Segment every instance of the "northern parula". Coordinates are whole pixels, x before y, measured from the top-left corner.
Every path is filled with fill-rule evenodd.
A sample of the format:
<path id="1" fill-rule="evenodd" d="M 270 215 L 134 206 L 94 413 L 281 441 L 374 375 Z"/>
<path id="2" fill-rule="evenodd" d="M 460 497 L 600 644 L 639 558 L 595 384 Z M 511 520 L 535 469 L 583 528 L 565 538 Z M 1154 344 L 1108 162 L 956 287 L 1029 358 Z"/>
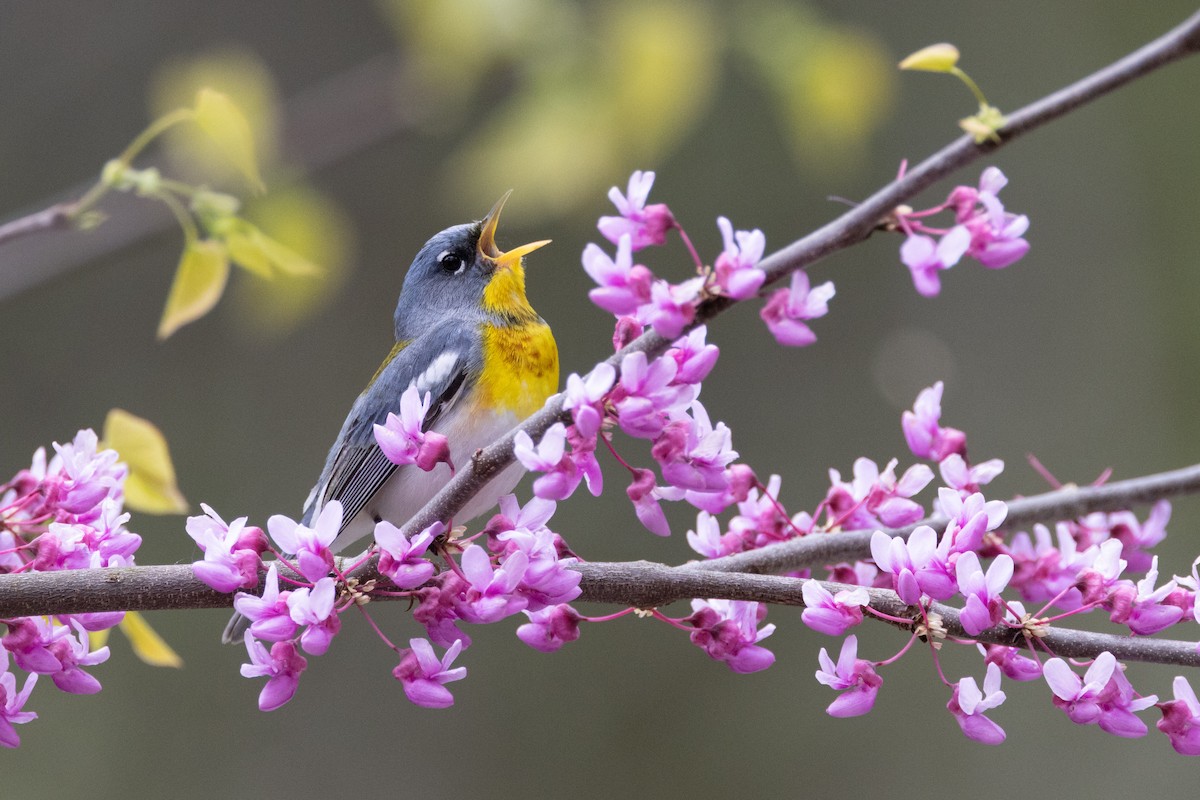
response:
<path id="1" fill-rule="evenodd" d="M 414 465 L 397 466 L 384 455 L 375 440 L 373 424 L 383 424 L 389 412 L 399 414 L 400 396 L 410 385 L 433 398 L 421 428 L 446 435 L 453 464 L 465 464 L 476 450 L 491 443 L 541 407 L 558 388 L 558 353 L 551 329 L 531 307 L 525 293 L 524 256 L 550 242 L 536 241 L 502 253 L 494 240 L 500 213 L 511 192 L 505 194 L 482 221 L 450 227 L 431 238 L 416 255 L 404 280 L 394 316 L 395 344 L 350 410 L 331 449 L 319 479 L 305 503 L 303 522 L 310 525 L 328 501 L 341 501 L 344 513 L 341 529 L 331 548 L 335 552 L 370 534 L 380 519 L 401 526 L 427 503 L 448 481 L 442 467 L 425 473 Z M 454 517 L 463 523 L 493 508 L 519 481 L 524 468 L 516 461 L 498 475 Z M 240 642 L 249 621 L 235 613 L 223 635 L 225 643 Z"/>

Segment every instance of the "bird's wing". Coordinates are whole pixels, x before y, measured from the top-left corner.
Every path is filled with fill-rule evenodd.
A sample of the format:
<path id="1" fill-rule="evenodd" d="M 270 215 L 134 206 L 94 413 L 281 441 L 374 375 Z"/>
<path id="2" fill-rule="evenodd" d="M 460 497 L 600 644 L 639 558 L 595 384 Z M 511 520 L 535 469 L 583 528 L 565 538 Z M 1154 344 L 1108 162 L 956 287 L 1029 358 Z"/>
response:
<path id="1" fill-rule="evenodd" d="M 415 385 L 422 396 L 431 394 L 431 403 L 421 428 L 428 431 L 458 401 L 474 382 L 480 367 L 479 347 L 471 325 L 448 324 L 426 333 L 416 340 L 396 350 L 352 408 L 344 423 L 338 441 L 329 454 L 320 480 L 306 508 L 305 518 L 310 521 L 326 503 L 337 499 L 343 506 L 342 531 L 398 468 L 385 456 L 376 443 L 373 425 L 385 423 L 388 412 L 399 413 L 400 397 L 409 386 Z"/>

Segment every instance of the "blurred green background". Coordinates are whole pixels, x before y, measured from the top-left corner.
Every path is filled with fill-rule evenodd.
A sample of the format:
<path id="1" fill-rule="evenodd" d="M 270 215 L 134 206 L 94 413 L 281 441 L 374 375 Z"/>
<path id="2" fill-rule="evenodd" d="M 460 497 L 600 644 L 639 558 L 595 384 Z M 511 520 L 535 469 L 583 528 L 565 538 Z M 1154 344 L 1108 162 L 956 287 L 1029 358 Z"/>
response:
<path id="1" fill-rule="evenodd" d="M 565 372 L 582 371 L 609 352 L 610 318 L 589 304 L 579 254 L 608 206 L 604 193 L 638 167 L 659 172 L 653 198 L 670 204 L 708 259 L 719 251 L 716 215 L 765 231 L 770 251 L 799 237 L 890 178 L 902 159 L 918 160 L 956 135 L 955 120 L 973 111 L 967 91 L 945 76 L 895 73 L 891 65 L 920 45 L 952 40 L 993 103 L 1010 110 L 1114 60 L 1175 24 L 1194 9 L 1186 2 L 1003 3 L 553 2 L 127 2 L 7 4 L 0 8 L 0 217 L 7 219 L 78 194 L 149 120 L 209 81 L 251 109 L 262 132 L 269 194 L 251 203 L 248 215 L 331 270 L 323 282 L 265 284 L 238 270 L 217 310 L 160 345 L 153 337 L 182 239 L 162 208 L 121 197 L 103 205 L 112 218 L 94 233 L 51 233 L 1 248 L 3 475 L 27 465 L 30 453 L 122 407 L 156 422 L 169 439 L 184 494 L 229 516 L 298 512 L 348 405 L 388 348 L 394 299 L 410 258 L 431 233 L 481 214 L 511 187 L 501 241 L 555 240 L 530 260 L 530 299 L 557 332 Z M 920 651 L 889 670 L 874 714 L 850 721 L 823 715 L 834 694 L 813 680 L 817 648 L 837 643 L 800 625 L 798 611 L 774 610 L 776 666 L 761 675 L 735 676 L 666 627 L 630 618 L 585 629 L 582 640 L 549 657 L 518 643 L 511 622 L 477 630 L 453 711 L 413 708 L 390 676 L 392 657 L 361 625 L 349 624 L 328 656 L 312 660 L 294 702 L 268 715 L 255 709 L 260 684 L 237 676 L 244 651 L 217 645 L 224 611 L 149 615 L 187 662 L 180 672 L 141 665 L 118 635 L 94 698 L 37 688 L 20 750 L 0 752 L 2 797 L 324 797 L 349 791 L 428 796 L 928 796 L 932 790 L 990 799 L 1052 778 L 1076 796 L 1194 792 L 1196 770 L 1156 733 L 1134 742 L 1075 727 L 1051 706 L 1045 684 L 1006 685 L 1010 700 L 992 715 L 1010 734 L 998 750 L 966 741 L 943 708 L 948 696 Z M 790 509 L 813 508 L 825 491 L 829 466 L 848 472 L 855 456 L 907 461 L 898 416 L 924 385 L 946 379 L 944 421 L 968 431 L 973 456 L 1007 461 L 993 497 L 1042 491 L 1024 456 L 1032 451 L 1061 479 L 1086 482 L 1111 465 L 1118 479 L 1195 462 L 1200 454 L 1197 318 L 1200 61 L 1170 67 L 1003 150 L 994 160 L 1012 180 L 1002 199 L 1032 219 L 1030 256 L 1001 273 L 965 263 L 946 275 L 939 299 L 919 298 L 898 258 L 899 237 L 877 236 L 811 271 L 839 288 L 813 348 L 777 348 L 749 305 L 722 317 L 710 335 L 724 353 L 703 394 L 711 414 L 732 426 L 735 446 L 761 476 L 779 472 Z M 553 523 L 586 559 L 687 560 L 688 508 L 671 509 L 675 535 L 663 541 L 640 529 L 616 485 L 601 501 L 582 493 L 561 507 Z M 196 556 L 179 517 L 134 516 L 142 563 L 186 563 Z M 1186 573 L 1197 549 L 1200 500 L 1178 502 L 1162 571 Z M 862 629 L 860 654 L 884 659 L 903 643 L 893 630 Z M 1137 689 L 1169 695 L 1172 669 L 1132 668 Z M 662 274 L 683 277 L 688 259 L 677 245 L 647 257 Z M 416 631 L 399 606 L 376 611 L 396 639 Z M 969 652 L 946 656 L 950 676 L 983 673 Z M 161 151 L 151 161 L 184 176 L 195 164 Z M 954 185 L 947 181 L 921 199 L 932 206 Z M 954 179 L 973 185 L 986 162 Z"/>

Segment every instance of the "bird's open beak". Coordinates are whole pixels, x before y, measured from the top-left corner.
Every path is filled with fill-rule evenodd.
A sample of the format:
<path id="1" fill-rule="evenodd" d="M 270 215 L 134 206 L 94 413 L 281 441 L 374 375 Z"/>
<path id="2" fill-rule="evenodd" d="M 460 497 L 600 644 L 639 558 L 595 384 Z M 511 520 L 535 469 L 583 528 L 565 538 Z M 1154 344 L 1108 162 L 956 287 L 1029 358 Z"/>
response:
<path id="1" fill-rule="evenodd" d="M 519 262 L 522 257 L 550 243 L 551 240 L 542 240 L 529 243 L 505 252 L 499 250 L 495 242 L 495 235 L 501 211 L 505 203 L 513 191 L 509 189 L 496 203 L 482 222 L 482 228 L 477 247 L 479 255 L 486 258 L 495 264 L 497 269 L 506 269 Z"/>

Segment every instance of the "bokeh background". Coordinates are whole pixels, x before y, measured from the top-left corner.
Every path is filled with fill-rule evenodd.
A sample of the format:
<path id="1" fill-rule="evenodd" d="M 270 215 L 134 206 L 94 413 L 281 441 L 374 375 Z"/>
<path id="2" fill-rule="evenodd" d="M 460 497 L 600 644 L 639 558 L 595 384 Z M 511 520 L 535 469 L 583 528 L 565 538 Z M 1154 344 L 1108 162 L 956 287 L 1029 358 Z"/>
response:
<path id="1" fill-rule="evenodd" d="M 639 167 L 659 172 L 653 198 L 669 203 L 708 259 L 720 251 L 715 216 L 765 230 L 770 250 L 796 239 L 891 177 L 902 159 L 918 160 L 955 135 L 955 120 L 973 111 L 967 91 L 949 77 L 895 72 L 900 57 L 932 41 L 953 41 L 994 104 L 1009 110 L 1114 60 L 1192 13 L 1190 2 L 989 3 L 551 2 L 174 2 L 6 3 L 0 11 L 0 217 L 9 218 L 79 194 L 142 127 L 206 82 L 232 94 L 256 120 L 270 193 L 249 203 L 248 216 L 328 269 L 322 280 L 266 283 L 239 271 L 216 311 L 160 345 L 153 336 L 182 240 L 163 208 L 120 196 L 102 205 L 110 220 L 92 233 L 50 233 L 0 248 L 3 329 L 0 474 L 26 466 L 30 453 L 122 407 L 156 422 L 168 437 L 184 494 L 231 516 L 297 512 L 349 403 L 388 348 L 394 298 L 410 258 L 433 231 L 480 215 L 511 187 L 501 241 L 555 240 L 530 260 L 530 298 L 557 332 L 565 371 L 582 371 L 609 352 L 610 318 L 589 304 L 579 254 L 608 207 L 604 192 Z M 819 646 L 837 646 L 782 609 L 771 612 L 778 663 L 766 673 L 737 677 L 663 626 L 630 618 L 586 629 L 582 640 L 549 657 L 524 647 L 505 623 L 478 630 L 453 711 L 413 708 L 390 676 L 392 657 L 361 625 L 349 624 L 330 653 L 311 662 L 294 702 L 268 715 L 254 705 L 260 685 L 237 676 L 242 650 L 217 645 L 224 611 L 148 615 L 187 662 L 181 671 L 145 667 L 116 635 L 99 696 L 76 698 L 39 686 L 20 750 L 0 752 L 2 797 L 323 797 L 352 791 L 410 796 L 836 796 L 960 794 L 996 798 L 1049 781 L 1079 796 L 1194 792 L 1196 764 L 1175 755 L 1162 735 L 1129 742 L 1075 726 L 1051 706 L 1045 684 L 1007 686 L 1010 700 L 993 716 L 1010 734 L 1000 749 L 968 742 L 943 708 L 948 695 L 920 651 L 889 671 L 873 715 L 837 721 L 822 713 L 834 694 L 812 680 Z M 784 502 L 797 511 L 820 501 L 830 466 L 848 472 L 856 456 L 907 461 L 898 420 L 921 387 L 945 379 L 945 421 L 968 432 L 974 458 L 1003 457 L 1009 470 L 993 484 L 997 498 L 1044 490 L 1024 458 L 1033 452 L 1063 481 L 1088 482 L 1109 466 L 1122 478 L 1196 462 L 1200 453 L 1198 306 L 1200 61 L 1174 65 L 1006 148 L 993 159 L 1012 179 L 1002 199 L 1032 219 L 1030 256 L 1001 273 L 965 263 L 946 275 L 940 298 L 919 298 L 898 258 L 899 237 L 880 235 L 811 269 L 839 287 L 815 347 L 796 351 L 775 347 L 751 304 L 725 315 L 710 333 L 724 353 L 704 392 L 707 408 L 733 428 L 735 446 L 760 475 L 782 474 Z M 661 541 L 640 528 L 619 491 L 598 501 L 583 493 L 562 505 L 553 523 L 587 559 L 686 560 L 689 509 L 672 509 L 674 536 Z M 196 556 L 179 517 L 134 516 L 142 563 L 183 563 Z M 1164 572 L 1186 573 L 1197 550 L 1200 500 L 1180 500 L 1162 554 Z M 903 643 L 895 631 L 861 630 L 861 653 L 883 659 Z M 197 163 L 180 143 L 143 161 L 189 176 Z M 648 256 L 656 270 L 681 278 L 689 262 L 677 244 Z M 1133 667 L 1138 689 L 1168 694 L 1172 670 Z M 378 618 L 400 640 L 416 631 L 400 608 L 380 608 Z M 969 653 L 947 653 L 949 675 L 982 674 Z M 245 187 L 206 168 L 202 178 L 242 192 Z M 932 206 L 954 185 L 947 181 L 922 198 Z"/>

